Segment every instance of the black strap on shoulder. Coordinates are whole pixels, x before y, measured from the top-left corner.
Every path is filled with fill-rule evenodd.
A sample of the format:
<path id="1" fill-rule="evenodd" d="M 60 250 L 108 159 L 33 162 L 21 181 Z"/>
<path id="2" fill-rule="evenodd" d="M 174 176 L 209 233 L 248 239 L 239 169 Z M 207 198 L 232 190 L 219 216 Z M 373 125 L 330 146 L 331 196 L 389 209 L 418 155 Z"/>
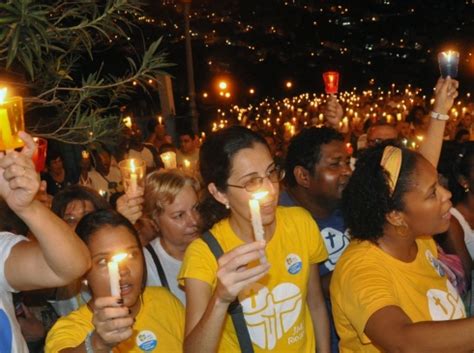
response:
<path id="1" fill-rule="evenodd" d="M 254 351 L 247 326 L 244 317 L 243 313 L 243 309 L 237 297 L 233 302 L 229 305 L 228 312 L 231 316 L 234 327 L 236 331 L 237 336 L 242 353 L 253 353 Z M 202 238 L 206 243 L 215 257 L 217 260 L 223 255 L 223 251 L 220 245 L 216 239 L 211 232 L 207 231 L 202 234 L 201 238 Z"/>
<path id="2" fill-rule="evenodd" d="M 160 261 L 155 251 L 151 245 L 152 244 L 148 244 L 147 243 L 146 248 L 148 250 L 152 257 L 157 269 L 161 284 L 169 290 L 171 290 L 170 289 L 164 270 Z"/>

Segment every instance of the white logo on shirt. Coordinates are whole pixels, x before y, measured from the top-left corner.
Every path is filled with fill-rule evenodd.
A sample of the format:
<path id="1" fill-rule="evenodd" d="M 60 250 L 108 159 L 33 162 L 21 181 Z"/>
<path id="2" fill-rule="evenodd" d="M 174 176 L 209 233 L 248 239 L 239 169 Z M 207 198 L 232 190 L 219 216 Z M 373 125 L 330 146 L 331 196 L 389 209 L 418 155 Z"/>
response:
<path id="1" fill-rule="evenodd" d="M 448 279 L 446 282 L 447 283 L 448 293 L 442 290 L 436 289 L 431 289 L 427 291 L 427 295 L 429 307 L 430 315 L 434 321 L 440 321 L 457 319 L 465 317 L 465 310 L 464 305 L 457 291 Z"/>
<path id="2" fill-rule="evenodd" d="M 337 262 L 344 250 L 349 244 L 350 238 L 349 240 L 348 230 L 344 233 L 336 229 L 329 227 L 327 227 L 321 230 L 321 234 L 325 244 L 329 256 L 324 265 L 327 269 L 331 271 L 334 269 Z"/>
<path id="3" fill-rule="evenodd" d="M 252 342 L 262 349 L 270 350 L 274 349 L 279 339 L 292 328 L 300 315 L 303 303 L 303 299 L 300 289 L 295 285 L 291 283 L 282 283 L 277 286 L 270 292 L 267 287 L 261 287 L 256 295 L 249 297 L 241 302 Z"/>

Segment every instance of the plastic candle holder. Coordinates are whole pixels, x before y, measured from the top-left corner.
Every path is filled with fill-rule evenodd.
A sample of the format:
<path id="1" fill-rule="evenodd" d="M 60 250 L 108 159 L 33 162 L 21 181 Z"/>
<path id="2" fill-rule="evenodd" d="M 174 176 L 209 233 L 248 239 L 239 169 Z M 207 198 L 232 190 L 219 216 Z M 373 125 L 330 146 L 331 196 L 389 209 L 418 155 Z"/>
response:
<path id="1" fill-rule="evenodd" d="M 38 173 L 44 170 L 47 151 L 47 140 L 43 138 L 38 137 L 34 137 L 35 145 L 36 143 L 36 148 L 34 153 L 32 157 L 32 159 L 35 165 L 35 168 Z"/>
<path id="2" fill-rule="evenodd" d="M 334 71 L 331 71 L 323 73 L 323 78 L 325 86 L 325 90 L 327 94 L 337 94 L 338 92 L 339 77 L 339 73 Z"/>
<path id="3" fill-rule="evenodd" d="M 172 151 L 168 151 L 161 154 L 160 157 L 164 165 L 165 169 L 175 169 L 177 168 L 176 157 L 176 153 Z"/>
<path id="4" fill-rule="evenodd" d="M 146 172 L 146 164 L 144 160 L 138 159 L 125 159 L 119 163 L 119 167 L 121 171 L 123 183 L 126 194 L 131 196 L 136 195 L 138 191 L 144 189 L 144 184 Z"/>
<path id="5" fill-rule="evenodd" d="M 448 75 L 452 78 L 456 78 L 458 73 L 459 53 L 455 51 L 446 51 L 438 53 L 438 60 L 441 77 L 446 78 Z"/>
<path id="6" fill-rule="evenodd" d="M 24 146 L 23 141 L 18 137 L 18 133 L 25 130 L 24 129 L 23 101 L 21 97 L 13 97 L 7 100 L 7 89 L 3 87 L 0 91 L 0 151 L 4 151 L 8 149 L 15 149 Z"/>

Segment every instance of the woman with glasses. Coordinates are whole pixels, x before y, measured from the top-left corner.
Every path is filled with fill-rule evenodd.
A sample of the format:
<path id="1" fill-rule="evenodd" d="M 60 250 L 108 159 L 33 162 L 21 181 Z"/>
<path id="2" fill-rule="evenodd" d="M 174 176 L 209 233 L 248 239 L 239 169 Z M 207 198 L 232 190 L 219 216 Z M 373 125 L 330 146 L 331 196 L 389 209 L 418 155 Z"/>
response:
<path id="1" fill-rule="evenodd" d="M 228 312 L 230 305 L 237 297 L 243 309 L 244 329 L 247 333 L 254 352 L 276 351 L 281 352 L 315 352 L 315 335 L 317 339 L 317 352 L 329 352 L 329 340 L 328 319 L 321 288 L 317 265 L 328 257 L 316 224 L 307 211 L 296 207 L 288 208 L 278 207 L 279 183 L 285 174 L 274 162 L 264 138 L 248 129 L 234 126 L 220 131 L 209 137 L 200 150 L 200 168 L 203 180 L 212 196 L 201 207 L 202 219 L 208 221 L 212 235 L 222 249 L 223 255 L 217 260 L 206 243 L 201 239 L 195 240 L 187 249 L 179 277 L 180 282 L 185 288 L 187 306 L 186 315 L 184 351 L 189 353 L 214 352 L 241 352 L 239 341 L 243 335 L 238 335 Z M 259 200 L 261 221 L 264 232 L 264 241 L 255 241 L 248 201 L 262 191 L 265 196 Z"/>

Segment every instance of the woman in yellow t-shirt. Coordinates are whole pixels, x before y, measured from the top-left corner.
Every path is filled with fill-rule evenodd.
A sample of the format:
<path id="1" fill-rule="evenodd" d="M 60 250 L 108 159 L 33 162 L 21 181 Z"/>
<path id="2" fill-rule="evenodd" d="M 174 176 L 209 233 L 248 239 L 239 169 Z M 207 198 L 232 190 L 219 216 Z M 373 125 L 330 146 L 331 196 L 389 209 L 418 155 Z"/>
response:
<path id="1" fill-rule="evenodd" d="M 451 193 L 439 184 L 437 171 L 431 163 L 417 152 L 392 146 L 379 146 L 365 152 L 358 161 L 354 172 L 343 194 L 342 209 L 353 240 L 341 257 L 335 268 L 330 288 L 334 319 L 339 336 L 341 352 L 465 352 L 474 350 L 474 319 L 467 319 L 463 303 L 456 289 L 446 276 L 444 264 L 439 261 L 436 246 L 431 236 L 446 231 L 450 225 Z"/>
<path id="2" fill-rule="evenodd" d="M 274 162 L 264 138 L 248 129 L 235 126 L 220 131 L 210 136 L 200 149 L 200 169 L 203 180 L 212 196 L 201 207 L 202 216 L 224 253 L 217 261 L 205 242 L 201 239 L 194 240 L 187 248 L 178 281 L 185 287 L 186 299 L 186 318 L 184 351 L 190 353 L 206 353 L 213 352 L 232 353 L 241 351 L 233 324 L 227 311 L 231 302 L 238 297 L 242 305 L 245 322 L 254 352 L 291 352 L 314 353 L 316 336 L 318 352 L 329 352 L 329 325 L 319 278 L 318 263 L 327 259 L 327 253 L 316 224 L 308 212 L 300 208 L 278 208 L 279 184 L 285 174 Z M 260 211 L 264 240 L 255 241 L 249 202 L 255 192 L 262 192 L 265 196 L 259 200 Z"/>
<path id="3" fill-rule="evenodd" d="M 184 310 L 181 303 L 167 289 L 156 287 L 145 287 L 144 258 L 137 232 L 126 218 L 113 210 L 99 210 L 84 216 L 77 226 L 76 232 L 88 246 L 92 260 L 92 268 L 85 274 L 92 296 L 91 301 L 68 315 L 59 319 L 47 335 L 45 351 L 49 353 L 64 352 L 134 352 L 177 353 L 182 352 L 182 344 L 184 332 Z M 119 296 L 112 296 L 108 264 L 116 254 L 124 254 L 119 264 Z"/>

